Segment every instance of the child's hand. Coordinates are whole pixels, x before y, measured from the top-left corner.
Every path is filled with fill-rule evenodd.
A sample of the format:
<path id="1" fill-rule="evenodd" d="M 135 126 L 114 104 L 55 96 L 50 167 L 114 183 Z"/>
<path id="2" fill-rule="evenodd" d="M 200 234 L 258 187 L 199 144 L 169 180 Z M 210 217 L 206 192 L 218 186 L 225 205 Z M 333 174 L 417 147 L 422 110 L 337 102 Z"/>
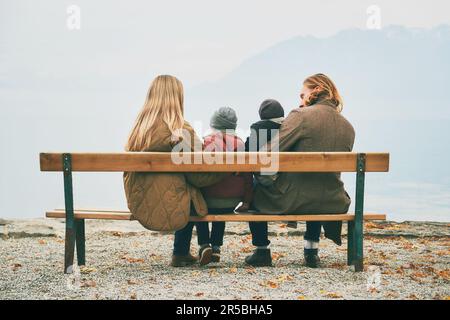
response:
<path id="1" fill-rule="evenodd" d="M 238 212 L 246 212 L 248 211 L 250 207 L 249 203 L 247 203 L 243 202 L 241 206 L 240 206 L 235 210 Z"/>

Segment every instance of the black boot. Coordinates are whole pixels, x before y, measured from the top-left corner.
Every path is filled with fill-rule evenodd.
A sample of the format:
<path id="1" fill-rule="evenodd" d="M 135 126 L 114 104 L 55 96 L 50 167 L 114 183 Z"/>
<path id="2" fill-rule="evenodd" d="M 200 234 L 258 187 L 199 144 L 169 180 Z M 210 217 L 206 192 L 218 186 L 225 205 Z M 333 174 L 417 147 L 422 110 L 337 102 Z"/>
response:
<path id="1" fill-rule="evenodd" d="M 256 267 L 272 266 L 272 260 L 271 253 L 270 249 L 256 249 L 252 255 L 245 258 L 245 262 L 250 265 Z"/>
<path id="2" fill-rule="evenodd" d="M 318 268 L 319 266 L 320 260 L 318 254 L 318 249 L 304 249 L 304 254 L 305 266 L 312 268 Z"/>

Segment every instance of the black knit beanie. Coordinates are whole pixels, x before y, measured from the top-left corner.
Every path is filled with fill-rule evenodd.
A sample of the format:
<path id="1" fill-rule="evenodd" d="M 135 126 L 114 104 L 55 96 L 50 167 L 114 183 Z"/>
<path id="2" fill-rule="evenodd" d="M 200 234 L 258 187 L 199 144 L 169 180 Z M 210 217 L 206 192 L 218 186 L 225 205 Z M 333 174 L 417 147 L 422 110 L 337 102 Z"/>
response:
<path id="1" fill-rule="evenodd" d="M 284 110 L 280 103 L 277 101 L 273 99 L 268 99 L 263 101 L 259 109 L 259 113 L 261 120 L 284 117 Z"/>

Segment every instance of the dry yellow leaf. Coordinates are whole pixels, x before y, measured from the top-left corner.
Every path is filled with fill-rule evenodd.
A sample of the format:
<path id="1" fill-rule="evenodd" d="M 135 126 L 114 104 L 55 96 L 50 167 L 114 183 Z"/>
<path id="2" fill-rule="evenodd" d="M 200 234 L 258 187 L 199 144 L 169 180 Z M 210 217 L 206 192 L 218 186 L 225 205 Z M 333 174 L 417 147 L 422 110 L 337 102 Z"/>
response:
<path id="1" fill-rule="evenodd" d="M 333 292 L 329 292 L 325 294 L 325 296 L 331 298 L 336 299 L 343 298 L 341 297 L 343 296 L 338 293 Z"/>
<path id="2" fill-rule="evenodd" d="M 144 261 L 144 259 L 138 258 L 126 257 L 125 260 L 130 263 L 143 263 Z"/>
<path id="3" fill-rule="evenodd" d="M 91 272 L 95 272 L 97 271 L 94 267 L 90 267 L 82 266 L 80 268 L 80 273 L 84 274 L 93 273 Z"/>

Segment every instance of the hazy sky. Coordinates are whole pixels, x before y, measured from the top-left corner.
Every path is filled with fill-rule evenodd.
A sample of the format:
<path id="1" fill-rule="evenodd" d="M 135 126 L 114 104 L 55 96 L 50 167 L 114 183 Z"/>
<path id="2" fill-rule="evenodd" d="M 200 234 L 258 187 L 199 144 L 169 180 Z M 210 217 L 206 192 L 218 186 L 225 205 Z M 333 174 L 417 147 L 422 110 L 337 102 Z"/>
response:
<path id="1" fill-rule="evenodd" d="M 2 69 L 0 80 L 8 75 L 5 69 L 11 72 L 23 71 L 44 76 L 62 73 L 65 68 L 67 77 L 76 77 L 78 72 L 84 75 L 113 72 L 122 72 L 128 75 L 145 72 L 150 75 L 158 73 L 173 73 L 180 77 L 188 87 L 205 81 L 218 79 L 234 68 L 244 59 L 261 51 L 277 42 L 299 35 L 328 36 L 340 30 L 352 27 L 365 28 L 368 16 L 366 10 L 372 4 L 380 6 L 382 26 L 397 24 L 412 27 L 432 27 L 443 23 L 450 24 L 450 2 L 446 0 L 418 1 L 365 0 L 321 1 L 279 0 L 275 1 L 261 0 L 231 0 L 225 1 L 203 0 L 177 1 L 159 0 L 147 1 L 31 0 L 0 0 L 0 65 Z M 69 31 L 66 25 L 68 14 L 66 10 L 71 5 L 77 5 L 81 11 L 81 30 Z M 70 53 L 81 56 L 79 60 L 67 60 Z M 72 41 L 80 45 L 74 48 L 66 45 Z"/>
<path id="2" fill-rule="evenodd" d="M 431 28 L 443 24 L 450 24 L 450 0 L 411 1 L 401 0 L 331 0 L 327 1 L 273 0 L 183 0 L 128 1 L 94 0 L 0 0 L 0 149 L 5 151 L 0 158 L 0 217 L 41 217 L 45 209 L 63 206 L 62 176 L 39 172 L 38 153 L 46 151 L 122 151 L 130 129 L 143 102 L 151 80 L 159 73 L 172 74 L 180 78 L 186 87 L 186 112 L 189 121 L 198 119 L 200 113 L 206 118 L 205 107 L 200 112 L 196 101 L 189 100 L 189 94 L 205 87 L 199 84 L 223 78 L 245 60 L 282 41 L 298 36 L 326 37 L 348 28 L 366 28 L 368 6 L 377 5 L 381 11 L 381 26 L 396 25 L 411 27 Z M 126 208 L 121 174 L 92 175 L 75 175 L 74 195 L 77 207 Z M 80 30 L 70 30 L 66 24 L 71 15 L 66 10 L 75 4 L 80 10 Z M 420 205 L 409 199 L 417 193 L 407 192 L 410 198 L 395 198 L 388 201 L 405 202 L 421 211 Z M 444 194 L 431 195 L 438 198 L 449 199 L 446 190 Z M 415 185 L 423 186 L 422 181 L 414 181 Z M 375 202 L 382 203 L 377 197 Z"/>

